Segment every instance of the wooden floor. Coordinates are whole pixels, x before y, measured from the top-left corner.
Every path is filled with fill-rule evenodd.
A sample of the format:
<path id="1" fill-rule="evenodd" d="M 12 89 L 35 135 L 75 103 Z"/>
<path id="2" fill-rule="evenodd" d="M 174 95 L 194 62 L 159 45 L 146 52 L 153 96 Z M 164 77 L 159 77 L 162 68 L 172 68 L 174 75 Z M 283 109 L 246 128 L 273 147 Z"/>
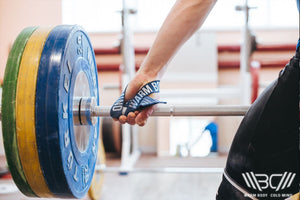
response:
<path id="1" fill-rule="evenodd" d="M 106 173 L 105 176 L 104 187 L 103 185 L 101 200 L 197 200 L 211 200 L 215 199 L 215 195 L 221 180 L 222 174 L 220 173 L 211 173 L 207 174 L 201 173 L 190 173 L 186 174 L 182 173 L 177 174 L 167 173 L 131 173 L 125 176 L 121 176 L 117 173 Z M 155 156 L 142 156 L 137 163 L 135 167 L 142 168 L 180 167 L 225 167 L 226 157 L 212 156 L 205 158 L 158 158 Z M 36 198 L 28 198 L 23 195 L 19 191 L 9 194 L 0 194 L 0 200 L 36 200 Z M 120 163 L 118 159 L 108 159 L 107 164 L 109 166 L 118 166 Z M 3 184 L 14 186 L 11 180 L 0 180 L 0 189 Z M 84 200 L 88 200 L 89 198 L 85 196 Z"/>

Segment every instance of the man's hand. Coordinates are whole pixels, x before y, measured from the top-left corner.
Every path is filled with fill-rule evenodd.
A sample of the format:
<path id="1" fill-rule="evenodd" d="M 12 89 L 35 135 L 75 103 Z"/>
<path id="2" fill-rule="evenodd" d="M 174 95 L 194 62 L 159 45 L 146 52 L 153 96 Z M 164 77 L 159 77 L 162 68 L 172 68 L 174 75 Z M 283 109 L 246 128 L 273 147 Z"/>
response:
<path id="1" fill-rule="evenodd" d="M 155 105 L 146 108 L 140 111 L 130 112 L 129 112 L 127 116 L 123 115 L 121 115 L 118 119 L 114 118 L 115 121 L 119 121 L 122 125 L 123 124 L 127 123 L 131 125 L 135 125 L 136 124 L 140 126 L 144 126 L 146 124 L 147 120 L 152 113 L 153 113 L 155 106 Z M 133 98 L 142 87 L 143 86 L 149 82 L 153 81 L 154 79 L 141 74 L 137 74 L 130 82 L 128 85 L 125 95 L 125 102 Z M 158 96 L 158 95 L 151 94 L 150 97 L 154 98 Z"/>

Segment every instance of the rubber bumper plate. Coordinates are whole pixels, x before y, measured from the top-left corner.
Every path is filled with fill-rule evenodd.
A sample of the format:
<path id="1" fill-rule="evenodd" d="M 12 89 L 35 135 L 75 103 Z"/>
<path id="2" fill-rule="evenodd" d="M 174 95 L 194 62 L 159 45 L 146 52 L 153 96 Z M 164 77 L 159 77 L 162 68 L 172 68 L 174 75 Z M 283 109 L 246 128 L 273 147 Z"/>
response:
<path id="1" fill-rule="evenodd" d="M 47 183 L 51 192 L 56 196 L 62 198 L 81 198 L 87 193 L 92 180 L 96 162 L 98 148 L 99 128 L 99 118 L 95 125 L 83 126 L 75 125 L 73 117 L 73 102 L 80 97 L 94 97 L 98 106 L 99 104 L 99 99 L 97 73 L 94 52 L 89 39 L 84 30 L 78 26 L 72 26 L 62 25 L 54 28 L 49 35 L 43 50 L 38 71 L 35 107 L 36 118 L 35 122 L 36 126 L 36 136 L 40 162 Z"/>
<path id="2" fill-rule="evenodd" d="M 94 174 L 90 188 L 88 192 L 90 199 L 95 200 L 96 200 L 100 199 L 102 190 L 102 188 L 104 181 L 104 173 L 96 170 Z M 99 140 L 99 144 L 97 162 L 97 166 L 102 166 L 106 164 L 106 160 L 104 148 L 102 140 Z"/>
<path id="3" fill-rule="evenodd" d="M 2 127 L 3 139 L 6 157 L 9 169 L 11 173 L 13 179 L 15 183 L 21 192 L 27 196 L 37 196 L 32 190 L 27 181 L 23 171 L 20 159 L 17 143 L 16 123 L 15 106 L 16 93 L 19 68 L 25 46 L 26 46 L 28 40 L 37 27 L 30 27 L 23 30 L 18 36 L 14 42 L 9 54 L 7 62 L 4 76 L 2 98 L 2 104 L 1 108 L 2 118 Z"/>
<path id="4" fill-rule="evenodd" d="M 45 181 L 43 173 L 40 165 L 36 141 L 35 122 L 35 100 L 37 72 L 42 51 L 46 40 L 52 28 L 50 27 L 40 27 L 32 34 L 28 41 L 24 50 L 20 66 L 17 84 L 16 105 L 16 117 L 17 137 L 18 149 L 23 170 L 27 180 L 31 188 L 38 197 L 53 197 Z"/>

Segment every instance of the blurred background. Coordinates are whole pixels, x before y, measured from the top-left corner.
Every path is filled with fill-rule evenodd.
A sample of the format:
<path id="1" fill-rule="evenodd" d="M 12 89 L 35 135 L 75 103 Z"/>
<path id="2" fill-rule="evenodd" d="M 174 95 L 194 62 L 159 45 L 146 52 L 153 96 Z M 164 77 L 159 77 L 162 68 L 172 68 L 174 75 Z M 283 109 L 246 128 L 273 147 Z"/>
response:
<path id="1" fill-rule="evenodd" d="M 206 105 L 250 105 L 267 85 L 277 78 L 279 72 L 294 54 L 299 36 L 299 16 L 295 0 L 248 0 L 249 16 L 247 25 L 245 1 L 235 0 L 218 1 L 204 24 L 178 52 L 171 62 L 161 82 L 161 99 L 171 104 Z M 220 181 L 232 140 L 243 117 L 152 117 L 144 128 L 132 127 L 122 127 L 108 118 L 101 121 L 101 134 L 106 153 L 106 166 L 118 172 L 119 166 L 127 172 L 136 169 L 146 169 L 151 172 L 137 173 L 133 172 L 123 176 L 113 172 L 105 174 L 105 180 L 102 188 L 99 188 L 102 200 L 115 199 L 173 199 L 214 199 Z M 79 24 L 89 33 L 95 53 L 99 77 L 100 104 L 110 106 L 121 93 L 120 88 L 124 87 L 124 63 L 129 62 L 130 67 L 138 69 L 153 41 L 165 17 L 176 1 L 174 0 L 112 0 L 0 0 L 0 79 L 3 80 L 5 66 L 10 49 L 15 39 L 22 29 L 29 26 L 43 26 L 65 24 Z M 14 185 L 7 169 L 2 141 L 0 141 L 0 165 L 2 173 L 0 181 L 0 199 L 31 199 L 22 195 Z M 175 168 L 177 172 L 163 172 L 170 168 Z M 246 58 L 247 67 L 241 67 Z M 129 130 L 129 135 L 124 135 L 125 130 Z M 159 173 L 150 170 L 160 169 Z"/>

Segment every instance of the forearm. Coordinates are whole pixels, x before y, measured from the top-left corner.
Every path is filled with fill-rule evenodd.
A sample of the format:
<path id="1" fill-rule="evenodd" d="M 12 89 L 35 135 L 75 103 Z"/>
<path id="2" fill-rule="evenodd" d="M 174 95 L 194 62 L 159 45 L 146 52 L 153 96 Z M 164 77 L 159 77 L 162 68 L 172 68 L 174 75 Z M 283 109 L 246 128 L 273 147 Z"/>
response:
<path id="1" fill-rule="evenodd" d="M 146 57 L 138 73 L 146 74 L 149 76 L 154 78 L 158 76 L 166 65 L 171 59 L 172 57 L 185 41 L 190 38 L 193 33 L 200 28 L 216 1 L 217 0 L 178 0 L 175 4 L 167 17 L 158 33 L 155 40 Z"/>

